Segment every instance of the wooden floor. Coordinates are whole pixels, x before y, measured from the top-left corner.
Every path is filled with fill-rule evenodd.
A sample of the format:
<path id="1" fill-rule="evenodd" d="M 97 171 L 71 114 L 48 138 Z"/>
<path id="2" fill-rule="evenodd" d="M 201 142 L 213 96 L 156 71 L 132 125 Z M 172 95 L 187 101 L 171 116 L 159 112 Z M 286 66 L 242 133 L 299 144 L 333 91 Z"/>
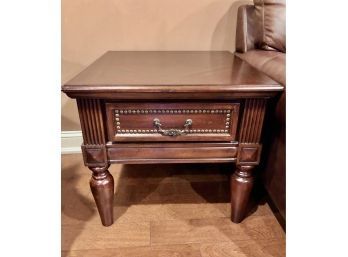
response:
<path id="1" fill-rule="evenodd" d="M 185 256 L 194 257 L 234 257 L 285 256 L 285 234 L 267 204 L 258 205 L 241 224 L 235 224 L 230 221 L 229 186 L 229 165 L 198 164 L 168 165 L 112 165 L 109 169 L 115 180 L 114 223 L 111 227 L 102 227 L 89 187 L 90 171 L 84 167 L 80 153 L 73 155 L 62 155 L 62 256 L 89 257 L 177 257 Z"/>

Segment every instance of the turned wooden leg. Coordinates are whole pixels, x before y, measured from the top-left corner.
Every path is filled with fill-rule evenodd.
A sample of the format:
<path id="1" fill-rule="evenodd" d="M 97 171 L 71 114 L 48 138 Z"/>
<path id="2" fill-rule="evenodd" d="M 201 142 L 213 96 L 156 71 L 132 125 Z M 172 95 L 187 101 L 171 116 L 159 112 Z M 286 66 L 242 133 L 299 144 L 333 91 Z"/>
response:
<path id="1" fill-rule="evenodd" d="M 237 223 L 241 222 L 245 216 L 250 194 L 253 186 L 254 180 L 252 173 L 254 166 L 246 166 L 238 165 L 236 170 L 231 177 L 230 183 L 231 185 L 231 216 L 232 222 Z"/>
<path id="2" fill-rule="evenodd" d="M 109 165 L 104 167 L 88 167 L 93 173 L 90 182 L 90 187 L 96 203 L 101 220 L 102 224 L 105 226 L 109 226 L 113 224 L 113 207 L 114 185 L 114 181 L 112 176 L 107 169 L 108 169 Z"/>

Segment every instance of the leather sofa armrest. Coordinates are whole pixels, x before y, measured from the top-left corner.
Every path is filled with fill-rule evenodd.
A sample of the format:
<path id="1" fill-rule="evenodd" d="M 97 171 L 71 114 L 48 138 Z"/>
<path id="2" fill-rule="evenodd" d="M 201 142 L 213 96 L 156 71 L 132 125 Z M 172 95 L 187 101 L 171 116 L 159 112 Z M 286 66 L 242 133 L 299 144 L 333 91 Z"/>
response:
<path id="1" fill-rule="evenodd" d="M 238 8 L 237 20 L 236 37 L 236 51 L 241 53 L 245 53 L 249 50 L 255 49 L 261 42 L 262 34 L 261 24 L 257 23 L 257 19 L 254 5 L 243 5 Z"/>

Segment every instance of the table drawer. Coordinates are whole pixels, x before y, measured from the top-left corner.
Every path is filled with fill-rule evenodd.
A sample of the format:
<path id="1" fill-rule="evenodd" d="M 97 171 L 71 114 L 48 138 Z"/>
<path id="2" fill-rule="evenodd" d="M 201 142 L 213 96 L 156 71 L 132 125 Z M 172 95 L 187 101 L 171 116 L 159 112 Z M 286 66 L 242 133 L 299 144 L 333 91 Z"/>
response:
<path id="1" fill-rule="evenodd" d="M 185 102 L 179 103 L 139 103 L 106 103 L 107 120 L 108 128 L 108 136 L 110 141 L 208 141 L 235 141 L 236 133 L 239 111 L 239 103 L 189 103 Z"/>

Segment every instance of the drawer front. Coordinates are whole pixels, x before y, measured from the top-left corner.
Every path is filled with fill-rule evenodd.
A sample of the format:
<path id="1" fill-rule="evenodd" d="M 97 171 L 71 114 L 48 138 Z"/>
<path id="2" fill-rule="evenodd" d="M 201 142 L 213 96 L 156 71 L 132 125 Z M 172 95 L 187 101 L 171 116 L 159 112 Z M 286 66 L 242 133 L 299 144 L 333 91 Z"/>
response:
<path id="1" fill-rule="evenodd" d="M 235 141 L 239 110 L 239 103 L 185 103 L 106 103 L 107 120 L 108 128 L 108 136 L 110 141 L 186 141 Z"/>

